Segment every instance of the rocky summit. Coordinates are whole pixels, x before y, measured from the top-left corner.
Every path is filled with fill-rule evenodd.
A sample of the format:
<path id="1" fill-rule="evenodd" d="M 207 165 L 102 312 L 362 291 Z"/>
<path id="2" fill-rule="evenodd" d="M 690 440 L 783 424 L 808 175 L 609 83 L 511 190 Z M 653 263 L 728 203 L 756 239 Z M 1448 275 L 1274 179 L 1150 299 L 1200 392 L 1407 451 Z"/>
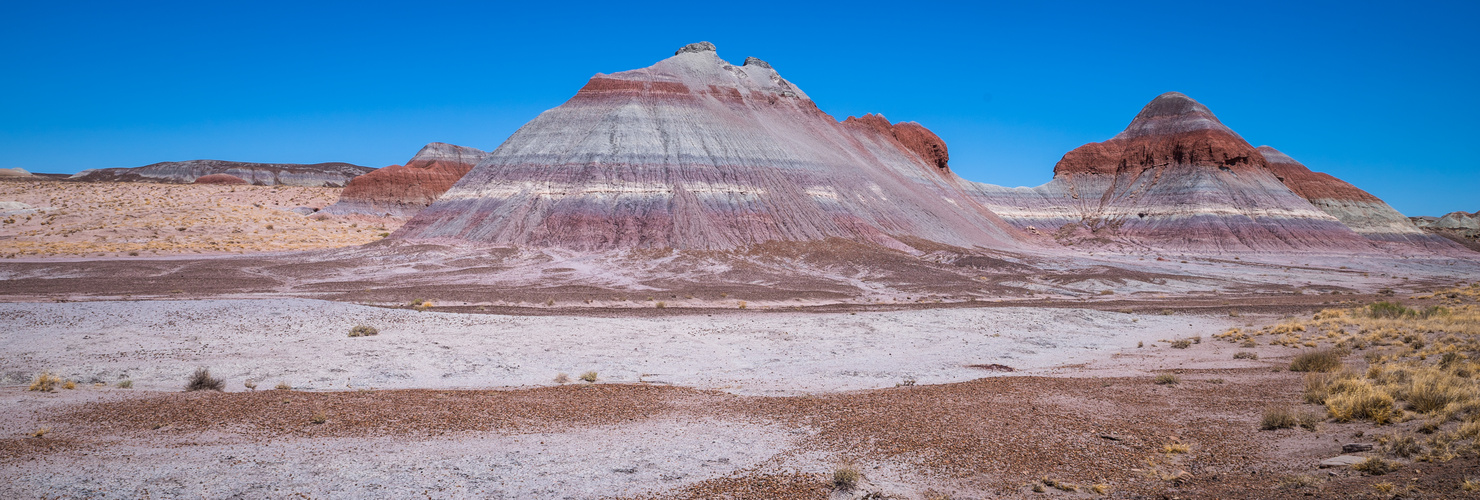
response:
<path id="1" fill-rule="evenodd" d="M 345 188 L 338 201 L 324 210 L 332 214 L 358 214 L 409 217 L 433 203 L 439 196 L 450 188 L 489 153 L 482 150 L 437 142 L 425 145 L 406 165 L 392 165 L 352 179 Z"/>
<path id="2" fill-rule="evenodd" d="M 375 170 L 372 168 L 338 162 L 311 164 L 254 163 L 216 160 L 192 160 L 177 162 L 162 162 L 134 168 L 112 168 L 84 170 L 70 177 L 70 180 L 100 182 L 149 182 L 189 184 L 201 177 L 217 174 L 231 175 L 254 185 L 281 185 L 311 187 L 343 187 L 353 178 Z"/>
<path id="3" fill-rule="evenodd" d="M 912 242 L 927 241 L 962 247 L 1017 248 L 1028 244 L 1022 232 L 1012 228 L 968 194 L 966 183 L 948 170 L 945 143 L 916 123 L 892 124 L 877 114 L 840 122 L 819 109 L 806 93 L 758 58 L 737 66 L 721 59 L 713 45 L 703 42 L 682 47 L 675 55 L 646 68 L 594 76 L 570 100 L 527 123 L 469 172 L 464 178 L 394 234 L 393 239 L 594 250 L 642 248 L 709 250 L 735 249 L 768 242 L 806 242 L 837 238 L 912 252 Z"/>
<path id="4" fill-rule="evenodd" d="M 1059 242 L 1071 245 L 1086 243 L 1125 248 L 1203 252 L 1374 251 L 1373 244 L 1287 187 L 1268 167 L 1264 155 L 1219 121 L 1208 108 L 1181 93 L 1170 92 L 1151 100 L 1123 131 L 1105 142 L 1087 144 L 1065 154 L 1054 168 L 1054 180 L 1035 188 L 1007 188 L 977 183 L 977 200 L 1015 225 L 1033 232 L 1053 235 Z"/>

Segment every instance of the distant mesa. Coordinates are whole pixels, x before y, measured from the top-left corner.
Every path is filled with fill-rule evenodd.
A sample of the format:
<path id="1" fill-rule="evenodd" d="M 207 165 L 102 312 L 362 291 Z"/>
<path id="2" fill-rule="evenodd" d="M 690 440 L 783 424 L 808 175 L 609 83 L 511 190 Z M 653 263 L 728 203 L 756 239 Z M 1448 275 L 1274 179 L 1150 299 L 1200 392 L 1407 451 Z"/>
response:
<path id="1" fill-rule="evenodd" d="M 8 178 L 12 179 L 19 178 L 30 178 L 34 177 L 31 173 L 21 168 L 0 168 L 0 178 Z"/>
<path id="2" fill-rule="evenodd" d="M 430 205 L 490 153 L 481 150 L 437 142 L 424 146 L 406 165 L 391 165 L 352 179 L 341 194 L 339 200 L 325 209 L 326 213 L 409 217 Z"/>
<path id="3" fill-rule="evenodd" d="M 165 162 L 131 168 L 112 168 L 85 170 L 70 177 L 70 180 L 96 182 L 149 182 L 189 184 L 202 177 L 215 174 L 231 175 L 256 185 L 281 185 L 311 187 L 343 187 L 353 178 L 375 169 L 346 163 L 293 164 L 253 163 L 213 160 L 193 160 L 178 162 Z"/>
<path id="4" fill-rule="evenodd" d="M 1376 251 L 1372 244 L 1333 215 L 1314 206 L 1276 177 L 1262 154 L 1220 121 L 1207 107 L 1180 93 L 1169 92 L 1150 101 L 1123 131 L 1105 142 L 1087 144 L 1067 153 L 1054 168 L 1054 180 L 1037 188 L 1010 188 L 977 184 L 978 200 L 1013 224 L 1050 234 L 1064 244 L 1102 244 L 1127 248 L 1203 252 Z"/>
<path id="5" fill-rule="evenodd" d="M 681 47 L 675 55 L 646 68 L 593 76 L 569 101 L 532 119 L 390 238 L 394 240 L 598 250 L 652 248 L 725 251 L 771 242 L 816 242 L 837 239 L 911 252 L 925 242 L 969 248 L 1015 249 L 1038 245 L 973 200 L 964 181 L 949 171 L 946 144 L 917 123 L 890 124 L 880 115 L 839 121 L 820 110 L 808 95 L 763 61 L 751 57 L 738 66 L 721 59 L 712 43 L 702 42 Z"/>
<path id="6" fill-rule="evenodd" d="M 241 185 L 250 184 L 245 180 L 236 176 L 228 174 L 210 174 L 195 179 L 194 184 L 211 184 L 234 185 Z"/>
<path id="7" fill-rule="evenodd" d="M 1456 211 L 1440 217 L 1422 216 L 1409 218 L 1412 222 L 1427 234 L 1447 239 L 1472 250 L 1480 252 L 1480 210 L 1470 214 L 1462 211 Z"/>

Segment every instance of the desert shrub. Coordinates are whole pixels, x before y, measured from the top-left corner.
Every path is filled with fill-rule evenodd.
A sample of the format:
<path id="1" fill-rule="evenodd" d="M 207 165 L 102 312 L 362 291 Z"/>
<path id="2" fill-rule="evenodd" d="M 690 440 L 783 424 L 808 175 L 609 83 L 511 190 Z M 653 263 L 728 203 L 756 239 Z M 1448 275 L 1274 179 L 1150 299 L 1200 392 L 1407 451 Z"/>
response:
<path id="1" fill-rule="evenodd" d="M 597 381 L 598 375 L 596 371 L 587 371 L 580 375 L 580 379 L 584 381 L 589 383 L 593 383 Z"/>
<path id="2" fill-rule="evenodd" d="M 1090 486 L 1090 490 L 1099 495 L 1106 495 L 1109 493 L 1110 489 L 1109 485 L 1105 484 L 1095 484 Z"/>
<path id="3" fill-rule="evenodd" d="M 1078 492 L 1078 486 L 1073 484 L 1055 480 L 1047 477 L 1041 479 L 1042 484 L 1062 491 L 1071 492 Z"/>
<path id="4" fill-rule="evenodd" d="M 1291 363 L 1289 370 L 1300 372 L 1329 372 L 1334 371 L 1342 366 L 1342 357 L 1346 354 L 1338 349 L 1317 349 L 1307 351 L 1297 355 Z"/>
<path id="5" fill-rule="evenodd" d="M 1404 306 L 1400 303 L 1396 302 L 1383 301 L 1372 304 L 1368 306 L 1368 313 L 1372 318 L 1387 319 L 1399 319 L 1413 317 L 1418 314 L 1412 309 Z"/>
<path id="6" fill-rule="evenodd" d="M 1406 458 L 1422 453 L 1423 448 L 1412 435 L 1402 434 L 1396 434 L 1388 436 L 1383 444 L 1383 451 L 1391 455 Z"/>
<path id="7" fill-rule="evenodd" d="M 1241 351 L 1234 354 L 1233 359 L 1241 359 L 1258 360 L 1258 354 L 1253 352 L 1247 351 Z"/>
<path id="8" fill-rule="evenodd" d="M 1419 317 L 1425 319 L 1436 317 L 1448 316 L 1452 314 L 1451 310 L 1445 307 L 1436 305 L 1434 306 L 1430 306 L 1417 313 Z"/>
<path id="9" fill-rule="evenodd" d="M 37 438 L 44 438 L 46 434 L 50 433 L 50 428 L 46 427 L 42 427 L 28 434 L 30 437 Z"/>
<path id="10" fill-rule="evenodd" d="M 378 334 L 378 329 L 365 325 L 357 325 L 350 330 L 349 337 L 373 336 Z"/>
<path id="11" fill-rule="evenodd" d="M 285 381 L 280 381 L 275 387 L 276 390 L 292 390 L 292 386 Z"/>
<path id="12" fill-rule="evenodd" d="M 123 389 L 131 389 L 133 386 L 133 380 L 123 380 L 116 383 L 116 387 Z"/>
<path id="13" fill-rule="evenodd" d="M 836 489 L 843 490 L 850 490 L 855 487 L 862 476 L 861 472 L 851 464 L 842 464 L 833 472 L 833 485 Z"/>
<path id="14" fill-rule="evenodd" d="M 1475 478 L 1464 478 L 1458 488 L 1463 491 L 1470 492 L 1480 491 L 1480 481 Z"/>
<path id="15" fill-rule="evenodd" d="M 76 389 L 76 382 L 72 380 L 66 380 L 61 387 L 64 389 L 71 390 Z"/>
<path id="16" fill-rule="evenodd" d="M 212 377 L 208 369 L 202 367 L 197 369 L 191 377 L 185 388 L 186 391 L 194 391 L 207 390 L 222 391 L 224 386 L 224 381 L 220 379 Z"/>
<path id="17" fill-rule="evenodd" d="M 1300 424 L 1299 419 L 1293 410 L 1285 407 L 1272 407 L 1265 410 L 1261 419 L 1260 424 L 1261 430 L 1274 430 L 1292 428 Z"/>
<path id="18" fill-rule="evenodd" d="M 322 411 L 318 411 L 311 416 L 310 421 L 314 424 L 324 424 L 327 420 L 327 415 Z"/>
<path id="19" fill-rule="evenodd" d="M 1171 443 L 1166 445 L 1162 448 L 1162 452 L 1166 454 L 1185 454 L 1189 452 L 1190 448 L 1188 445 L 1179 443 Z"/>
<path id="20" fill-rule="evenodd" d="M 1314 432 L 1318 430 L 1320 423 L 1324 421 L 1324 416 L 1322 413 L 1314 411 L 1302 411 L 1299 416 L 1299 423 L 1300 427 L 1308 431 Z"/>
<path id="21" fill-rule="evenodd" d="M 1421 413 L 1432 413 L 1447 408 L 1450 404 L 1467 402 L 1474 397 L 1475 389 L 1470 382 L 1445 372 L 1433 369 L 1429 369 L 1420 372 L 1411 377 L 1407 386 L 1399 390 L 1399 396 L 1406 402 L 1412 410 Z"/>
<path id="22" fill-rule="evenodd" d="M 1365 380 L 1355 379 L 1338 380 L 1324 401 L 1330 416 L 1337 421 L 1346 422 L 1356 419 L 1370 419 L 1379 424 L 1389 423 L 1395 415 L 1395 402 L 1393 397 Z"/>
<path id="23" fill-rule="evenodd" d="M 36 377 L 27 390 L 33 391 L 48 392 L 54 391 L 57 385 L 63 382 L 61 378 L 48 372 L 43 372 Z"/>
<path id="24" fill-rule="evenodd" d="M 1174 385 L 1180 382 L 1180 379 L 1175 374 L 1167 373 L 1159 374 L 1154 378 L 1154 383 L 1161 385 Z"/>
<path id="25" fill-rule="evenodd" d="M 659 301 L 655 303 L 655 307 L 659 309 L 667 308 L 666 307 L 666 303 L 663 301 Z"/>
<path id="26" fill-rule="evenodd" d="M 1379 457 L 1370 457 L 1362 462 L 1353 465 L 1352 469 L 1357 470 L 1372 475 L 1382 475 L 1397 470 L 1397 464 L 1383 459 Z"/>
<path id="27" fill-rule="evenodd" d="M 1188 339 L 1179 339 L 1171 342 L 1170 345 L 1173 348 L 1182 349 L 1186 349 L 1190 347 L 1193 342 Z"/>
<path id="28" fill-rule="evenodd" d="M 1303 475 L 1288 476 L 1280 480 L 1280 486 L 1284 488 L 1293 489 L 1301 489 L 1319 485 L 1321 481 L 1317 477 L 1301 474 Z"/>

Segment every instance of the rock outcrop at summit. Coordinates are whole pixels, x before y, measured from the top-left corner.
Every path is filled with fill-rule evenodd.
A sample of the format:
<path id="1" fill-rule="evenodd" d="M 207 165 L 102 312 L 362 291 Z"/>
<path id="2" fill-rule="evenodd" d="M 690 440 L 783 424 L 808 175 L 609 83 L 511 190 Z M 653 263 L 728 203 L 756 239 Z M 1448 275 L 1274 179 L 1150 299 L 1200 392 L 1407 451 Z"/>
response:
<path id="1" fill-rule="evenodd" d="M 193 160 L 178 162 L 163 162 L 134 168 L 113 168 L 84 170 L 70 177 L 70 180 L 100 182 L 149 182 L 189 184 L 204 176 L 216 174 L 224 174 L 234 176 L 256 185 L 283 185 L 309 187 L 343 187 L 353 178 L 376 169 L 345 163 L 291 164 L 255 163 L 213 160 Z"/>
<path id="2" fill-rule="evenodd" d="M 1286 186 L 1321 210 L 1335 217 L 1345 225 L 1364 237 L 1377 241 L 1398 242 L 1451 250 L 1454 245 L 1446 239 L 1425 233 L 1405 216 L 1375 196 L 1331 175 L 1312 171 L 1301 163 L 1269 146 L 1261 146 L 1257 149 L 1265 159 L 1267 168 Z"/>
<path id="3" fill-rule="evenodd" d="M 1256 251 L 1375 251 L 1373 244 L 1287 187 L 1268 169 L 1263 155 L 1217 119 L 1208 108 L 1182 94 L 1173 92 L 1161 95 L 1146 105 L 1125 130 L 1105 142 L 1086 144 L 1066 154 L 1054 168 L 1054 180 L 1036 188 L 1010 188 L 976 184 L 978 199 L 986 206 L 1019 227 L 1056 236 L 1059 241 L 1068 244 L 1090 242 L 1144 249 L 1216 253 Z"/>
<path id="4" fill-rule="evenodd" d="M 697 250 L 737 249 L 768 242 L 810 242 L 838 238 L 909 251 L 921 240 L 963 247 L 1018 248 L 1029 244 L 1027 237 L 976 202 L 965 189 L 969 184 L 948 171 L 945 144 L 918 124 L 889 124 L 881 115 L 839 122 L 819 109 L 808 96 L 763 61 L 751 57 L 740 67 L 720 59 L 711 43 L 692 44 L 648 68 L 594 76 L 570 100 L 527 123 L 432 204 L 392 235 L 393 240 L 472 242 L 504 246 L 554 247 L 589 251 L 634 248 Z"/>
<path id="5" fill-rule="evenodd" d="M 351 180 L 336 203 L 324 209 L 328 214 L 360 214 L 384 216 L 411 216 L 430 205 L 489 154 L 482 150 L 437 142 L 424 146 L 407 164 L 388 166 Z"/>

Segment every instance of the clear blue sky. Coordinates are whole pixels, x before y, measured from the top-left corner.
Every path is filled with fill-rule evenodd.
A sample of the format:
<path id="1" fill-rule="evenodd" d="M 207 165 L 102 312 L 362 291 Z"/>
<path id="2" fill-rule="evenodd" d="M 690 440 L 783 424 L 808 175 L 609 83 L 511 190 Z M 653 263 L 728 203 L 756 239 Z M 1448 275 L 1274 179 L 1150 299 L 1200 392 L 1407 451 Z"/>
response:
<path id="1" fill-rule="evenodd" d="M 196 2 L 12 2 L 3 9 L 8 19 L 0 41 L 0 166 L 52 173 L 200 158 L 280 162 L 344 161 L 371 166 L 402 163 L 426 143 L 434 140 L 493 150 L 525 121 L 569 98 L 592 74 L 645 67 L 692 41 L 711 40 L 728 61 L 760 56 L 809 93 L 822 109 L 839 118 L 872 112 L 922 123 L 948 141 L 953 169 L 968 179 L 1006 185 L 1035 185 L 1048 181 L 1055 161 L 1075 146 L 1108 138 L 1123 128 L 1146 101 L 1169 90 L 1197 98 L 1254 145 L 1270 144 L 1312 167 L 1351 181 L 1411 215 L 1480 210 L 1480 158 L 1474 147 L 1480 134 L 1480 2 L 1413 4 L 1320 3 L 1106 2 L 992 6 L 919 2 L 813 4 L 690 1 L 643 8 L 624 2 L 392 3 Z"/>

